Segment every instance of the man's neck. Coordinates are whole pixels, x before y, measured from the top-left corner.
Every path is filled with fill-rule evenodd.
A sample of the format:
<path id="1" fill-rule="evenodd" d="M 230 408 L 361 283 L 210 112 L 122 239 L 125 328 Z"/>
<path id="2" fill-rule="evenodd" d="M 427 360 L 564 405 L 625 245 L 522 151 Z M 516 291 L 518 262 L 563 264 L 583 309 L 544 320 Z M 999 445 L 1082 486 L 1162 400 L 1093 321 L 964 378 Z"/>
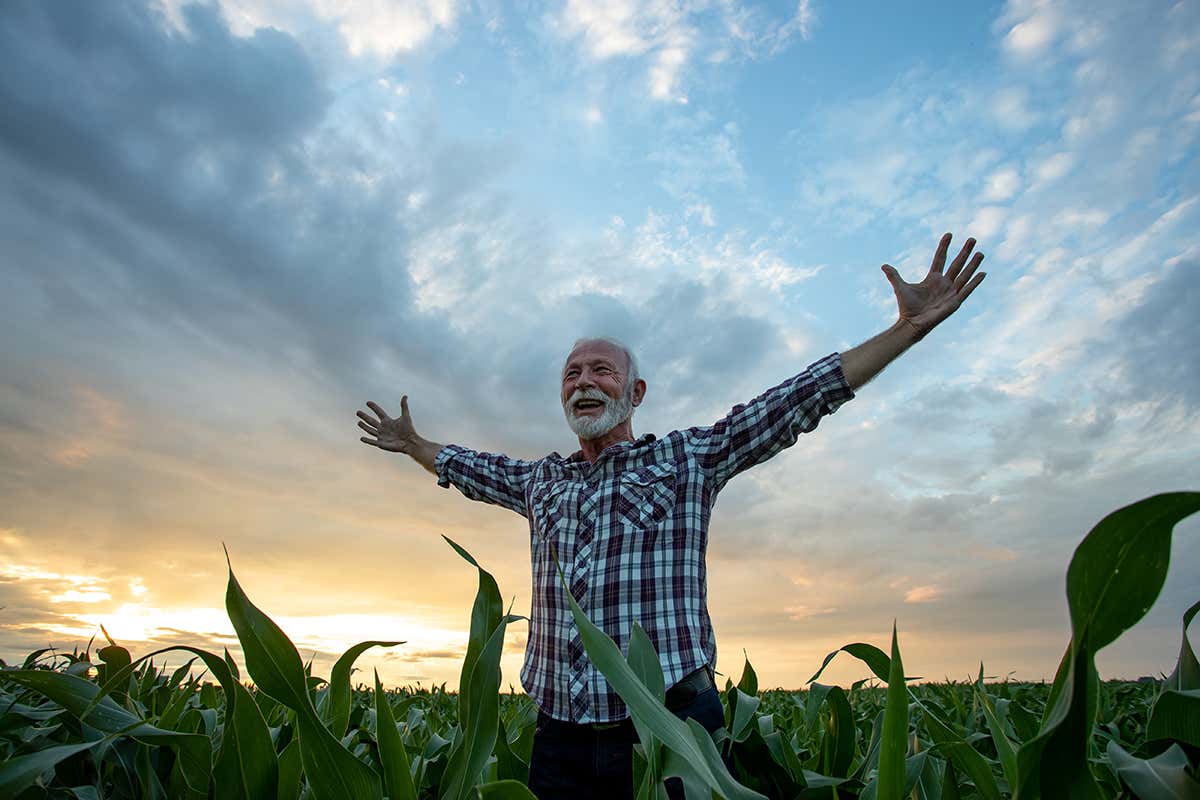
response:
<path id="1" fill-rule="evenodd" d="M 605 449 L 621 442 L 631 442 L 635 441 L 632 430 L 631 420 L 626 420 L 615 427 L 603 436 L 593 439 L 579 439 L 583 458 L 590 462 L 594 462 Z"/>

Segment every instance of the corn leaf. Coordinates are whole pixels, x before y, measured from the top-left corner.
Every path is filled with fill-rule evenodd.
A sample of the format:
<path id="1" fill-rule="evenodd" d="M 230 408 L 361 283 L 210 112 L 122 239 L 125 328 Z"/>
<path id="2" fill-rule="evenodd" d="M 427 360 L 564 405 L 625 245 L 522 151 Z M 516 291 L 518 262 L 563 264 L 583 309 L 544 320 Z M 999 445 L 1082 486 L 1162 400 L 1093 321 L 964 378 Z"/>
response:
<path id="1" fill-rule="evenodd" d="M 896 627 L 894 622 L 886 699 L 880 749 L 877 789 L 879 800 L 900 800 L 905 788 L 908 733 L 908 695 L 898 643 Z"/>
<path id="2" fill-rule="evenodd" d="M 308 691 L 306 674 L 298 652 L 289 638 L 267 615 L 251 603 L 238 582 L 230 565 L 225 605 L 245 654 L 247 670 L 259 689 L 295 712 L 301 762 L 314 800 L 379 800 L 382 796 L 382 785 L 378 775 L 343 746 L 324 725 L 317 714 Z"/>
<path id="3" fill-rule="evenodd" d="M 1060 665 L 1038 735 L 1022 745 L 1017 755 L 1018 777 L 1014 795 L 1017 800 L 1069 798 L 1083 800 L 1102 797 L 1088 763 L 1088 749 L 1097 709 L 1099 680 L 1095 666 L 1095 654 L 1145 615 L 1161 590 L 1169 563 L 1173 526 L 1200 509 L 1200 492 L 1158 494 L 1121 508 L 1105 516 L 1079 544 L 1069 565 L 1066 584 L 1072 629 L 1072 642 Z"/>
<path id="4" fill-rule="evenodd" d="M 1107 755 L 1122 781 L 1130 787 L 1140 800 L 1194 800 L 1200 796 L 1200 784 L 1188 775 L 1189 764 L 1187 756 L 1178 745 L 1173 745 L 1166 751 L 1151 759 L 1140 759 L 1125 751 L 1116 741 L 1110 740 L 1107 747 Z"/>
<path id="5" fill-rule="evenodd" d="M 390 647 L 399 645 L 405 642 L 365 641 L 351 647 L 336 661 L 332 670 L 326 696 L 325 712 L 322 716 L 334 737 L 341 739 L 345 734 L 349 723 L 352 693 L 350 680 L 353 664 L 361 654 L 372 647 Z"/>
<path id="6" fill-rule="evenodd" d="M 389 800 L 416 800 L 417 794 L 411 775 L 411 764 L 404 746 L 395 721 L 391 706 L 388 701 L 376 670 L 374 674 L 375 689 L 376 735 L 382 769 L 385 792 Z"/>

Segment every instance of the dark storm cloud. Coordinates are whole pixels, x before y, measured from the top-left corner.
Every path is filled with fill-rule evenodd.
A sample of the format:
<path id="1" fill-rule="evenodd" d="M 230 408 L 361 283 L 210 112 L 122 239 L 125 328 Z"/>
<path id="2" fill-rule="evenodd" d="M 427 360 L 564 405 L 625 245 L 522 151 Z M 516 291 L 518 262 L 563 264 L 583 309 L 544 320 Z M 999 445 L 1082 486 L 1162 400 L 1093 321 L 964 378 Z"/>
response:
<path id="1" fill-rule="evenodd" d="M 322 169 L 346 170 L 355 163 L 334 138 L 320 139 L 332 98 L 316 68 L 293 38 L 275 30 L 261 30 L 247 40 L 232 36 L 212 6 L 186 6 L 187 34 L 170 33 L 152 12 L 134 3 L 44 4 L 31 2 L 9 6 L 0 25 L 0 103 L 5 109 L 0 132 L 0 166 L 8 189 L 1 196 L 9 249 L 1 267 L 36 283 L 50 319 L 78 338 L 95 337 L 104 324 L 136 316 L 165 330 L 183 321 L 242 350 L 276 357 L 283 342 L 307 349 L 328 374 L 345 376 L 361 361 L 360 338 L 385 331 L 404 313 L 407 291 L 396 212 L 405 194 L 405 179 L 389 173 L 375 192 L 322 175 Z M 401 337 L 411 360 L 423 350 L 420 336 Z M 314 161 L 308 148 L 322 148 L 339 163 Z M 382 273 L 391 270 L 402 276 L 385 287 Z"/>

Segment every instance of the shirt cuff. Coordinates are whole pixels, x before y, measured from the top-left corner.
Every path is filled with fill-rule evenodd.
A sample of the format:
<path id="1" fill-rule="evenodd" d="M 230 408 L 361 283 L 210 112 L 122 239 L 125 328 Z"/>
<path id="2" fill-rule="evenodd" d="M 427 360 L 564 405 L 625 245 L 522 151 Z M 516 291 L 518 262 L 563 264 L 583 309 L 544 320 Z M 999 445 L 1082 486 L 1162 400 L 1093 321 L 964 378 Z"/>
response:
<path id="1" fill-rule="evenodd" d="M 466 451 L 466 448 L 456 445 L 444 445 L 436 455 L 434 464 L 438 485 L 444 488 L 448 488 L 451 484 L 451 480 L 445 469 L 447 462 L 456 456 Z"/>
<path id="2" fill-rule="evenodd" d="M 812 365 L 811 372 L 816 379 L 825 406 L 824 413 L 831 414 L 844 403 L 854 398 L 855 393 L 847 381 L 842 368 L 842 359 L 840 353 L 833 353 Z"/>

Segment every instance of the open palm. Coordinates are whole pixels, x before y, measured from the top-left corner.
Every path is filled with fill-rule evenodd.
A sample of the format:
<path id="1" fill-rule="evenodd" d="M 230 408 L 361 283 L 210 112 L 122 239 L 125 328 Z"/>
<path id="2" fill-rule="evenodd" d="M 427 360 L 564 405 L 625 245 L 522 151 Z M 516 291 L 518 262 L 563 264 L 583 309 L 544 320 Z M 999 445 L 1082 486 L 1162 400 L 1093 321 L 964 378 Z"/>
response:
<path id="1" fill-rule="evenodd" d="M 392 419 L 380 406 L 370 401 L 367 402 L 368 407 L 378 415 L 377 419 L 360 410 L 357 413 L 359 426 L 374 438 L 360 437 L 360 441 L 392 452 L 409 453 L 416 438 L 416 433 L 408 406 L 406 394 L 401 399 L 401 417 Z"/>
<path id="2" fill-rule="evenodd" d="M 896 295 L 900 319 L 912 325 L 920 338 L 952 314 L 983 280 L 986 273 L 974 274 L 985 256 L 980 251 L 970 257 L 976 241 L 969 237 L 949 268 L 943 271 L 952 234 L 947 233 L 940 240 L 928 273 L 920 283 L 912 284 L 904 281 L 893 266 L 885 264 L 882 268 Z"/>

